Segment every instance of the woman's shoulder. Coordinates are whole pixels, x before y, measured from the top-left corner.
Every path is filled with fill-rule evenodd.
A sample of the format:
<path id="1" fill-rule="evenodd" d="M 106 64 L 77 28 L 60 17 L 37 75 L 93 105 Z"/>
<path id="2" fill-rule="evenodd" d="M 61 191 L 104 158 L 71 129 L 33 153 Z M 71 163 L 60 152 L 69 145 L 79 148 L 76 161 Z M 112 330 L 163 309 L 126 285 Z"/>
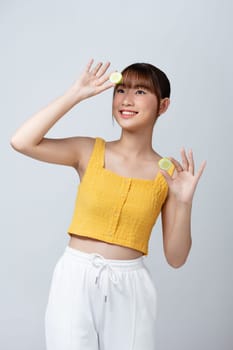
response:
<path id="1" fill-rule="evenodd" d="M 79 136 L 75 137 L 77 145 L 82 149 L 84 150 L 88 150 L 89 148 L 93 147 L 94 143 L 95 143 L 96 137 L 84 136 Z"/>
<path id="2" fill-rule="evenodd" d="M 83 169 L 85 169 L 87 165 L 93 151 L 96 140 L 97 139 L 102 137 L 79 136 L 76 139 L 77 144 L 76 144 L 79 149 L 79 165 L 78 167 L 80 171 Z"/>

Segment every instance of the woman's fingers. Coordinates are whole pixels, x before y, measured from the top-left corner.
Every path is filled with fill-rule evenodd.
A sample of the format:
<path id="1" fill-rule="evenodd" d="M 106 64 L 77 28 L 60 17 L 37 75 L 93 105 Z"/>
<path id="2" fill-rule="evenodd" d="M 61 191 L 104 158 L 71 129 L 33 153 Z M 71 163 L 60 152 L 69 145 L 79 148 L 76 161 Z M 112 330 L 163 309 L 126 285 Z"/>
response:
<path id="1" fill-rule="evenodd" d="M 185 171 L 183 170 L 188 171 L 193 175 L 194 175 L 194 164 L 193 153 L 191 149 L 189 151 L 187 156 L 184 148 L 182 148 L 181 151 L 182 165 L 175 159 L 171 157 L 170 158 L 174 164 L 178 172 Z"/>
<path id="2" fill-rule="evenodd" d="M 104 62 L 99 62 L 94 64 L 94 58 L 90 59 L 85 68 L 85 69 L 77 80 L 76 80 L 71 88 L 78 92 L 79 96 L 84 99 L 94 96 L 109 88 L 114 87 L 114 84 L 109 81 L 110 74 L 107 71 L 110 65 L 110 62 L 102 63 Z"/>
<path id="3" fill-rule="evenodd" d="M 89 72 L 92 65 L 94 61 L 94 59 L 91 59 L 88 63 L 85 70 L 87 72 Z"/>
<path id="4" fill-rule="evenodd" d="M 96 74 L 96 75 L 98 78 L 104 75 L 109 67 L 110 66 L 110 62 L 107 62 L 103 65 L 102 65 Z"/>
<path id="5" fill-rule="evenodd" d="M 106 74 L 100 77 L 96 83 L 97 86 L 99 86 L 107 82 L 109 82 L 109 83 L 108 85 L 112 87 L 116 85 L 115 84 L 110 82 L 109 79 L 109 78 L 111 74 L 111 73 L 107 74 Z"/>
<path id="6" fill-rule="evenodd" d="M 180 153 L 181 151 L 181 155 L 183 167 L 184 170 L 188 171 L 189 167 L 189 163 L 186 155 L 185 149 L 182 147 Z"/>
<path id="7" fill-rule="evenodd" d="M 88 63 L 85 70 L 86 70 L 86 72 L 93 74 L 91 75 L 96 75 L 97 78 L 101 77 L 104 73 L 105 74 L 111 63 L 109 61 L 104 64 L 102 63 L 104 62 L 98 62 L 92 69 L 93 62 L 94 64 L 94 59 L 91 59 Z"/>
<path id="8" fill-rule="evenodd" d="M 198 182 L 205 168 L 207 161 L 206 160 L 202 162 L 200 167 L 196 175 L 197 180 Z"/>
<path id="9" fill-rule="evenodd" d="M 96 75 L 96 77 L 100 77 L 101 75 L 105 73 L 108 68 L 110 64 L 110 62 L 108 62 L 103 65 L 103 62 L 98 62 L 100 63 L 97 63 L 95 67 L 90 71 L 93 75 Z"/>
<path id="10" fill-rule="evenodd" d="M 110 74 L 105 74 L 107 71 L 111 63 L 110 62 L 106 62 L 104 65 L 102 62 L 97 63 L 92 69 L 92 66 L 94 61 L 92 58 L 87 65 L 86 68 L 86 72 L 90 74 L 94 77 L 96 78 L 95 81 L 95 86 L 101 87 L 104 83 L 105 85 L 104 89 L 107 88 L 113 87 L 114 85 L 113 83 L 105 84 L 109 79 Z"/>
<path id="11" fill-rule="evenodd" d="M 190 173 L 191 172 L 194 176 L 194 171 L 195 171 L 194 167 L 194 163 L 193 154 L 192 150 L 190 149 L 188 154 L 189 160 L 189 165 L 188 169 Z"/>
<path id="12" fill-rule="evenodd" d="M 101 62 L 97 63 L 95 67 L 91 70 L 91 73 L 94 75 L 96 75 L 99 70 L 103 64 L 104 63 Z"/>
<path id="13" fill-rule="evenodd" d="M 184 170 L 182 166 L 177 160 L 172 157 L 169 157 L 169 158 L 175 166 L 175 167 L 178 173 L 179 172 L 180 172 Z"/>
<path id="14" fill-rule="evenodd" d="M 172 157 L 169 157 L 169 158 L 173 163 L 178 173 L 183 171 L 187 169 L 185 168 L 188 167 L 187 170 L 188 171 L 193 175 L 194 175 L 195 168 L 194 164 L 193 153 L 191 149 L 190 148 L 188 155 L 188 159 L 185 153 L 185 151 L 182 151 L 182 156 L 183 168 L 182 166 L 177 160 Z M 207 161 L 206 163 L 206 160 L 202 162 L 200 167 L 196 175 L 195 176 L 197 180 L 198 181 L 202 174 L 205 168 Z"/>
<path id="15" fill-rule="evenodd" d="M 101 92 L 114 86 L 114 84 L 109 81 L 109 77 L 103 76 L 105 77 L 103 77 L 99 79 L 98 78 L 98 83 L 94 84 L 96 85 L 96 88 L 98 88 L 98 92 Z"/>

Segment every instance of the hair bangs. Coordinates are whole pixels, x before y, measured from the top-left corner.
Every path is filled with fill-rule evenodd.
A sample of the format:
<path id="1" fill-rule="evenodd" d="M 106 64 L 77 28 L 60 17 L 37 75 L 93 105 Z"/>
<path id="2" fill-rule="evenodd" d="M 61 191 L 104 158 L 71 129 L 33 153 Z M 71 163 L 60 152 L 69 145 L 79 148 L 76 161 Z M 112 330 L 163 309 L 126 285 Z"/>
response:
<path id="1" fill-rule="evenodd" d="M 153 81 L 150 74 L 146 72 L 144 72 L 129 68 L 129 69 L 126 70 L 122 72 L 123 79 L 122 81 L 122 85 L 127 88 L 144 88 L 149 91 L 153 93 L 155 93 L 155 91 Z"/>

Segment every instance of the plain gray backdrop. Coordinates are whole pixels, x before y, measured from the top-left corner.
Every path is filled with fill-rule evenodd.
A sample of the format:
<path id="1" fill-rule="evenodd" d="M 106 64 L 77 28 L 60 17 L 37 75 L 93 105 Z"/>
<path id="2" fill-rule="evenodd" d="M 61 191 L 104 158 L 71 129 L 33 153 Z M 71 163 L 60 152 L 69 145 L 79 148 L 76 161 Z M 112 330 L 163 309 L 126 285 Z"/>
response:
<path id="1" fill-rule="evenodd" d="M 232 76 L 232 0 L 196 0 L 92 1 L 69 0 L 65 1 L 7 1 L 0 2 L 1 63 L 0 67 L 1 105 L 1 278 L 0 348 L 6 350 L 45 350 L 44 315 L 53 269 L 68 243 L 69 237 L 66 232 L 70 222 L 79 179 L 72 168 L 35 161 L 12 150 L 9 143 L 12 134 L 26 119 L 60 95 L 76 80 L 90 58 L 112 62 L 112 70 L 122 70 L 126 65 L 136 62 L 148 62 L 156 65 L 166 72 L 171 81 L 172 91 L 170 108 L 159 120 L 154 131 L 153 146 L 159 153 L 180 159 L 180 147 L 193 148 L 196 170 L 205 158 L 207 165 L 194 197 L 192 223 L 193 248 L 185 265 L 177 270 L 169 266 L 164 258 L 160 219 L 151 234 L 149 255 L 146 260 L 158 291 L 157 350 L 233 349 L 233 323 L 232 244 Z M 76 135 L 104 137 L 107 141 L 119 138 L 120 130 L 117 123 L 113 127 L 111 109 L 112 91 L 109 90 L 76 106 L 47 134 L 51 137 L 63 137 Z"/>

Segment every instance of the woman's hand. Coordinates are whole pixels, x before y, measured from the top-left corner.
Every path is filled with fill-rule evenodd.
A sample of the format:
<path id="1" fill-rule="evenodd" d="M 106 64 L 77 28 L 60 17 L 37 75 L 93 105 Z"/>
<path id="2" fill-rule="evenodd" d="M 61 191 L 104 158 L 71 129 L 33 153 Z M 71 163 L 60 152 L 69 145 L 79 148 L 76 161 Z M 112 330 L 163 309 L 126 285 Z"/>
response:
<path id="1" fill-rule="evenodd" d="M 183 203 L 191 203 L 193 198 L 194 193 L 199 180 L 203 172 L 206 165 L 206 161 L 203 161 L 196 175 L 194 175 L 194 163 L 192 150 L 190 150 L 187 157 L 184 147 L 181 150 L 182 165 L 175 159 L 171 157 L 167 157 L 174 163 L 176 172 L 171 176 L 165 171 L 161 169 L 160 171 L 164 176 L 167 181 L 169 188 L 170 194 L 175 196 L 176 200 Z"/>
<path id="2" fill-rule="evenodd" d="M 85 69 L 77 81 L 72 85 L 70 89 L 77 97 L 77 101 L 85 99 L 98 94 L 109 88 L 113 87 L 115 85 L 109 81 L 110 73 L 105 74 L 110 65 L 110 61 L 104 64 L 101 62 L 97 63 L 93 68 L 92 66 L 94 61 L 92 58 L 87 65 Z"/>

